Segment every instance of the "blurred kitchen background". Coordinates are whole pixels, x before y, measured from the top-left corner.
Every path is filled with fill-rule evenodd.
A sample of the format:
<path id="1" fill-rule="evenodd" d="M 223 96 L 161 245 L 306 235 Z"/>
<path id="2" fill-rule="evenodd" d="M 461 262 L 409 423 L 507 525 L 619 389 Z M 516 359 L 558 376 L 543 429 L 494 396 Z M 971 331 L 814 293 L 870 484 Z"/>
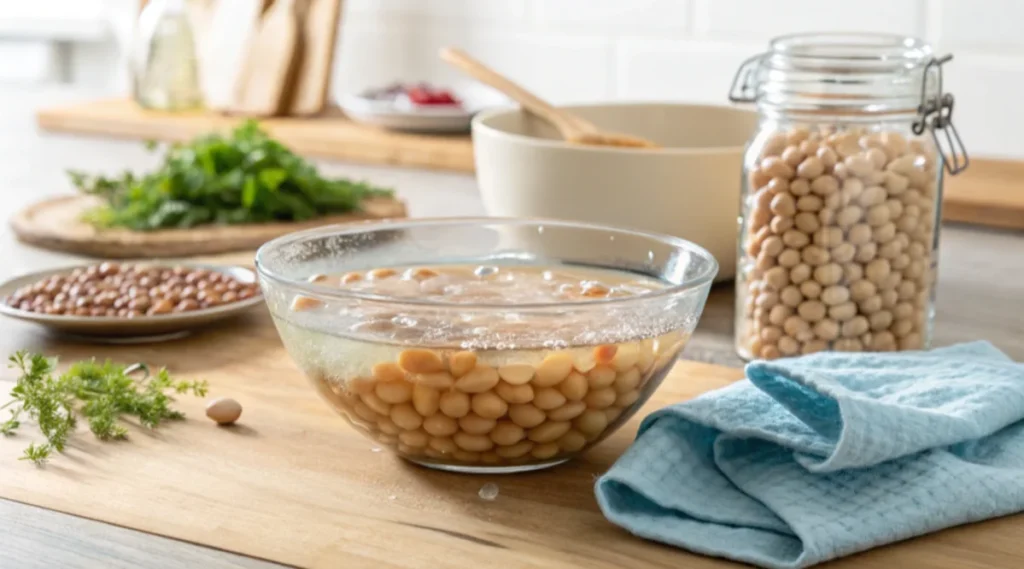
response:
<path id="1" fill-rule="evenodd" d="M 727 86 L 740 61 L 764 48 L 769 37 L 789 32 L 816 30 L 885 31 L 918 36 L 955 55 L 955 62 L 947 67 L 948 89 L 957 95 L 956 123 L 974 156 L 1024 158 L 1024 113 L 1016 111 L 1018 91 L 1024 84 L 1024 34 L 1020 34 L 1024 3 L 1016 0 L 704 0 L 345 0 L 333 84 L 335 94 L 355 91 L 401 79 L 425 79 L 443 83 L 463 80 L 436 58 L 438 46 L 460 45 L 530 87 L 561 103 L 606 100 L 673 100 L 725 104 Z M 22 102 L 17 93 L 53 98 L 125 94 L 129 93 L 125 54 L 139 8 L 138 0 L 6 0 L 0 3 L 0 85 L 4 95 L 6 122 Z"/>

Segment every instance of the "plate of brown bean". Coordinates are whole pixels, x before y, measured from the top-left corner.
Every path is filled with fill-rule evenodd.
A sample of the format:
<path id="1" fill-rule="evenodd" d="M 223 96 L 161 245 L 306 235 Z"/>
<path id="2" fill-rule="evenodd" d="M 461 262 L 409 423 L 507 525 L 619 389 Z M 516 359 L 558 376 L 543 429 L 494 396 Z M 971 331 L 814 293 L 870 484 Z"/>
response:
<path id="1" fill-rule="evenodd" d="M 110 341 L 151 341 L 179 337 L 200 326 L 235 315 L 263 302 L 254 272 L 246 268 L 192 264 L 162 265 L 147 263 L 104 263 L 47 270 L 19 276 L 0 284 L 0 314 L 40 324 L 55 332 Z"/>

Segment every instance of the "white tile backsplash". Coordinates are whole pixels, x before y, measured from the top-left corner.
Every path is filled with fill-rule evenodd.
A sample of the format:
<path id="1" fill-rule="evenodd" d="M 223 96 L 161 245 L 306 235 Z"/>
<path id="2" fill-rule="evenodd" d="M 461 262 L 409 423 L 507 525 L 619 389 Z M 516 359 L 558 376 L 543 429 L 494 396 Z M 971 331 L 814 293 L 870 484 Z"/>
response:
<path id="1" fill-rule="evenodd" d="M 344 9 L 350 13 L 363 13 L 390 16 L 398 15 L 407 16 L 421 20 L 425 19 L 436 20 L 451 19 L 476 22 L 488 22 L 498 24 L 509 24 L 522 21 L 526 14 L 526 0 L 344 0 Z"/>
<path id="2" fill-rule="evenodd" d="M 743 61 L 760 50 L 760 45 L 685 40 L 653 39 L 632 37 L 623 39 L 617 43 L 617 63 L 618 81 L 615 94 L 618 98 L 633 100 L 678 100 L 714 104 L 725 104 L 729 86 L 736 71 Z"/>
<path id="3" fill-rule="evenodd" d="M 923 6 L 922 0 L 723 0 L 695 0 L 694 27 L 695 34 L 700 37 L 727 37 L 744 41 L 763 40 L 782 34 L 815 31 L 860 31 L 897 33 L 920 36 L 924 31 Z"/>
<path id="4" fill-rule="evenodd" d="M 1024 2 L 1018 0 L 937 0 L 933 4 L 938 16 L 935 20 L 936 24 L 934 39 L 948 49 L 968 49 L 992 51 L 1001 53 L 1024 50 L 1024 36 L 1021 32 L 1024 25 Z"/>
<path id="5" fill-rule="evenodd" d="M 727 91 L 737 66 L 744 59 L 766 49 L 768 39 L 782 34 L 803 31 L 882 31 L 922 37 L 935 44 L 938 52 L 952 52 L 956 57 L 947 67 L 947 88 L 957 96 L 955 120 L 974 156 L 1004 156 L 1024 159 L 1024 113 L 1017 111 L 1017 94 L 1024 89 L 1024 0 L 345 0 L 334 84 L 335 94 L 399 80 L 468 81 L 436 57 L 440 46 L 460 46 L 551 101 L 566 103 L 606 100 L 671 100 L 727 105 Z M 34 3 L 0 0 L 0 24 L 32 14 L 88 15 L 101 8 L 108 12 L 129 10 L 135 0 L 39 0 Z M 29 47 L 0 44 L 0 80 L 43 77 L 55 44 L 43 41 Z M 117 45 L 76 45 L 64 66 L 70 66 L 69 75 L 93 85 L 106 82 L 117 53 Z M 0 25 L 0 42 L 14 40 Z"/>
<path id="6" fill-rule="evenodd" d="M 1024 158 L 1024 118 L 1016 109 L 1015 94 L 1024 89 L 1024 35 L 1018 31 L 1024 19 L 1024 0 L 433 0 L 347 0 L 337 89 L 352 90 L 402 77 L 447 81 L 465 80 L 435 57 L 441 45 L 458 45 L 554 102 L 617 100 L 672 100 L 726 105 L 728 87 L 740 62 L 766 48 L 770 37 L 804 31 L 847 31 L 888 32 L 920 37 L 935 43 L 937 51 L 951 51 L 957 56 L 948 66 L 947 88 L 957 96 L 955 119 L 972 154 Z"/>
<path id="7" fill-rule="evenodd" d="M 534 23 L 543 28 L 601 30 L 610 34 L 617 34 L 625 31 L 672 32 L 682 34 L 687 30 L 690 18 L 690 0 L 531 0 L 530 8 Z"/>

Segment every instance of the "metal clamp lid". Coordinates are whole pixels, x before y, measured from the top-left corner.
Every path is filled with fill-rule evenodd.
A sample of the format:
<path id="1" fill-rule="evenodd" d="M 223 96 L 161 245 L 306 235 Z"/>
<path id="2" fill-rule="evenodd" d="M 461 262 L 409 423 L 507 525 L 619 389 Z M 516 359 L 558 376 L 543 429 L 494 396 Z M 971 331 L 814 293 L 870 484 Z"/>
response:
<path id="1" fill-rule="evenodd" d="M 767 54 L 762 53 L 749 58 L 742 63 L 738 69 L 731 84 L 728 97 L 731 102 L 747 103 L 756 101 L 756 93 L 757 85 L 754 77 L 754 73 L 756 69 Z"/>
<path id="2" fill-rule="evenodd" d="M 943 92 L 943 75 L 942 66 L 953 58 L 951 53 L 939 58 L 934 58 L 925 66 L 922 84 L 921 101 L 918 107 L 919 115 L 911 127 L 915 135 L 922 135 L 926 129 L 930 130 L 934 141 L 949 175 L 957 175 L 969 166 L 969 157 L 961 139 L 952 121 L 954 98 L 952 94 Z M 937 83 L 934 96 L 928 97 L 929 80 L 933 75 Z M 945 135 L 944 140 L 939 138 L 940 129 Z"/>

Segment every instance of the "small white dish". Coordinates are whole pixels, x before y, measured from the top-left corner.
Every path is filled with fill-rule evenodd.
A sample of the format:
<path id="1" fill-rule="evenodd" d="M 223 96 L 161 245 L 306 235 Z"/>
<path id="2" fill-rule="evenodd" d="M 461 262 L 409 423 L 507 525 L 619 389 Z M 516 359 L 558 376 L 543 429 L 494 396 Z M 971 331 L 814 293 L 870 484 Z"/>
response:
<path id="1" fill-rule="evenodd" d="M 489 88 L 468 85 L 449 89 L 462 105 L 413 105 L 404 97 L 399 97 L 394 100 L 376 100 L 357 94 L 343 95 L 339 100 L 339 106 L 350 119 L 362 123 L 399 131 L 422 133 L 469 133 L 472 119 L 480 110 L 509 105 L 508 99 Z"/>

